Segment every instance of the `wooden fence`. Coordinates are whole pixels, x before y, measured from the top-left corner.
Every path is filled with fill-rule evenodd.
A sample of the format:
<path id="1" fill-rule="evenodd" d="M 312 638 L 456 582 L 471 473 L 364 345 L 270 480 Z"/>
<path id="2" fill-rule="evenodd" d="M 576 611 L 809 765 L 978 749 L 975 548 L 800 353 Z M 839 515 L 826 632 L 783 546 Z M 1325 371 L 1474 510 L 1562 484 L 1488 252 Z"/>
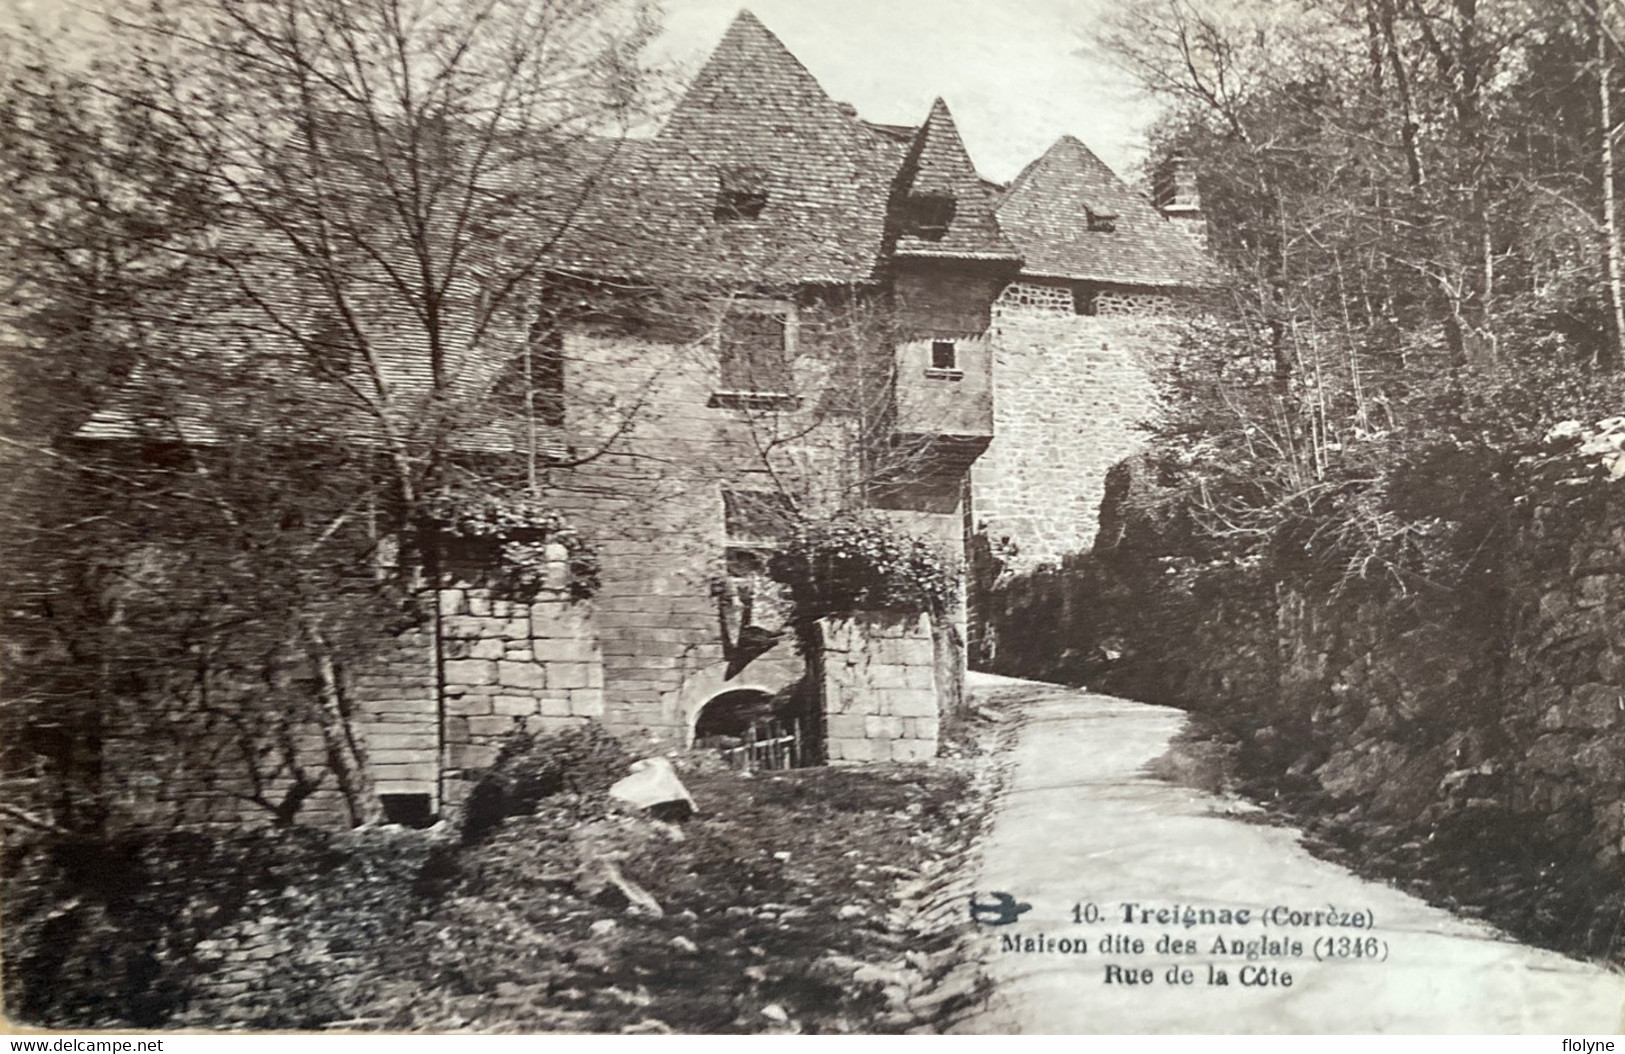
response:
<path id="1" fill-rule="evenodd" d="M 775 770 L 801 767 L 809 763 L 807 757 L 807 744 L 800 721 L 770 721 L 753 724 L 747 731 L 742 744 L 718 751 L 732 769 Z"/>

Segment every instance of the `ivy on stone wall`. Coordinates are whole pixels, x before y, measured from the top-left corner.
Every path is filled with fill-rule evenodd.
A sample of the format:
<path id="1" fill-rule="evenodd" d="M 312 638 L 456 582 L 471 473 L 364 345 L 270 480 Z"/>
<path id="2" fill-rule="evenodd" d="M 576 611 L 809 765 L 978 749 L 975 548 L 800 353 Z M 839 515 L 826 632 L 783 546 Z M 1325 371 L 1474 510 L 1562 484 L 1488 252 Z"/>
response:
<path id="1" fill-rule="evenodd" d="M 858 612 L 888 612 L 902 614 L 940 613 L 947 609 L 957 587 L 957 573 L 943 555 L 931 542 L 904 533 L 878 519 L 849 514 L 825 520 L 798 523 L 786 544 L 773 555 L 768 574 L 789 590 L 795 620 L 807 624 L 820 618 L 849 616 Z"/>
<path id="2" fill-rule="evenodd" d="M 527 493 L 494 493 L 470 494 L 447 488 L 430 503 L 428 519 L 444 559 L 454 573 L 474 578 L 498 599 L 529 602 L 544 588 L 566 587 L 574 599 L 589 599 L 600 588 L 599 552 L 538 496 Z"/>

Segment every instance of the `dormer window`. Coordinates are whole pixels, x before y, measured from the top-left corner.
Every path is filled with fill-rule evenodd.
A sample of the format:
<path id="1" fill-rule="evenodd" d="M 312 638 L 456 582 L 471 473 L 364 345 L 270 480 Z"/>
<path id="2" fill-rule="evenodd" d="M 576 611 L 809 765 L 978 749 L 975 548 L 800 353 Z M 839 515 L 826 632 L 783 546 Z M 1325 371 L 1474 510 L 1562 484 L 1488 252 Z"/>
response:
<path id="1" fill-rule="evenodd" d="M 1110 233 L 1115 231 L 1116 216 L 1111 214 L 1098 213 L 1088 210 L 1088 229 L 1092 232 Z"/>
<path id="2" fill-rule="evenodd" d="M 952 196 L 944 194 L 923 194 L 915 193 L 908 196 L 904 204 L 902 219 L 903 234 L 929 241 L 939 241 L 946 235 L 956 210 L 956 201 Z"/>
<path id="3" fill-rule="evenodd" d="M 739 166 L 721 169 L 714 217 L 719 222 L 732 222 L 754 220 L 759 218 L 768 201 L 767 171 L 757 166 Z"/>

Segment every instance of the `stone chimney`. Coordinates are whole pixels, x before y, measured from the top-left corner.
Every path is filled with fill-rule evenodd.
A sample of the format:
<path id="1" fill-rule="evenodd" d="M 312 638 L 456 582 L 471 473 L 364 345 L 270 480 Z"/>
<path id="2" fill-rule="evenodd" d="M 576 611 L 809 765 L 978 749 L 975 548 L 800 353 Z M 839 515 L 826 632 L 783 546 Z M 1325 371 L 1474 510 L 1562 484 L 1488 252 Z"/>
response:
<path id="1" fill-rule="evenodd" d="M 1207 221 L 1202 211 L 1196 177 L 1188 158 L 1175 153 L 1163 161 L 1156 170 L 1154 188 L 1155 204 L 1164 217 L 1186 230 L 1205 248 L 1207 244 Z"/>

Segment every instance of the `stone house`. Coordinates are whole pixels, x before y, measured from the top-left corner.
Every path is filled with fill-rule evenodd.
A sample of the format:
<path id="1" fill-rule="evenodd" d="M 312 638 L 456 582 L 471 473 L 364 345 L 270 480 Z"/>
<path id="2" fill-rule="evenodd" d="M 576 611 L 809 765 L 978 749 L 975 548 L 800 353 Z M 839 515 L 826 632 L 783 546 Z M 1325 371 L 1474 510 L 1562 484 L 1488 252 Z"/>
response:
<path id="1" fill-rule="evenodd" d="M 1156 394 L 1146 367 L 1168 343 L 1168 320 L 1198 301 L 1200 292 L 1216 283 L 1216 269 L 1201 249 L 1203 220 L 1188 166 L 1178 159 L 1159 172 L 1157 207 L 1129 189 L 1080 141 L 1067 135 L 1024 169 L 1000 195 L 996 215 L 1002 230 L 1023 254 L 1022 270 L 994 303 L 995 436 L 989 448 L 972 468 L 970 521 L 993 541 L 1014 543 L 1008 566 L 1024 571 L 1093 546 L 1107 471 L 1141 445 L 1134 425 L 1155 412 Z"/>
<path id="2" fill-rule="evenodd" d="M 564 550 L 537 596 L 522 604 L 499 598 L 452 569 L 431 583 L 433 619 L 393 639 L 388 654 L 350 683 L 377 789 L 392 816 L 421 822 L 460 800 L 512 729 L 553 729 L 590 719 L 660 749 L 711 738 L 783 737 L 828 761 L 926 760 L 936 754 L 940 707 L 963 673 L 964 608 L 944 620 L 868 618 L 822 626 L 814 708 L 772 721 L 808 669 L 762 569 L 790 517 L 864 506 L 963 561 L 968 533 L 1009 536 L 1030 561 L 1089 546 L 1104 470 L 1133 447 L 1132 424 L 1152 403 L 1142 361 L 1158 347 L 1158 320 L 1183 294 L 1212 280 L 1197 241 L 1123 184 L 1077 140 L 1067 136 L 1005 188 L 980 178 L 941 99 L 917 127 L 874 124 L 835 100 L 753 15 L 740 14 L 661 129 L 649 139 L 576 146 L 584 190 L 579 214 L 544 259 L 546 324 L 532 327 L 526 373 L 537 490 L 599 548 L 600 587 L 589 600 L 571 593 Z M 112 739 L 110 774 L 157 765 L 146 744 Z M 132 810 L 181 794 L 152 773 L 123 792 Z M 1185 182 L 1164 202 L 1189 225 L 1201 222 Z M 115 440 L 119 422 L 98 418 L 80 435 Z"/>

